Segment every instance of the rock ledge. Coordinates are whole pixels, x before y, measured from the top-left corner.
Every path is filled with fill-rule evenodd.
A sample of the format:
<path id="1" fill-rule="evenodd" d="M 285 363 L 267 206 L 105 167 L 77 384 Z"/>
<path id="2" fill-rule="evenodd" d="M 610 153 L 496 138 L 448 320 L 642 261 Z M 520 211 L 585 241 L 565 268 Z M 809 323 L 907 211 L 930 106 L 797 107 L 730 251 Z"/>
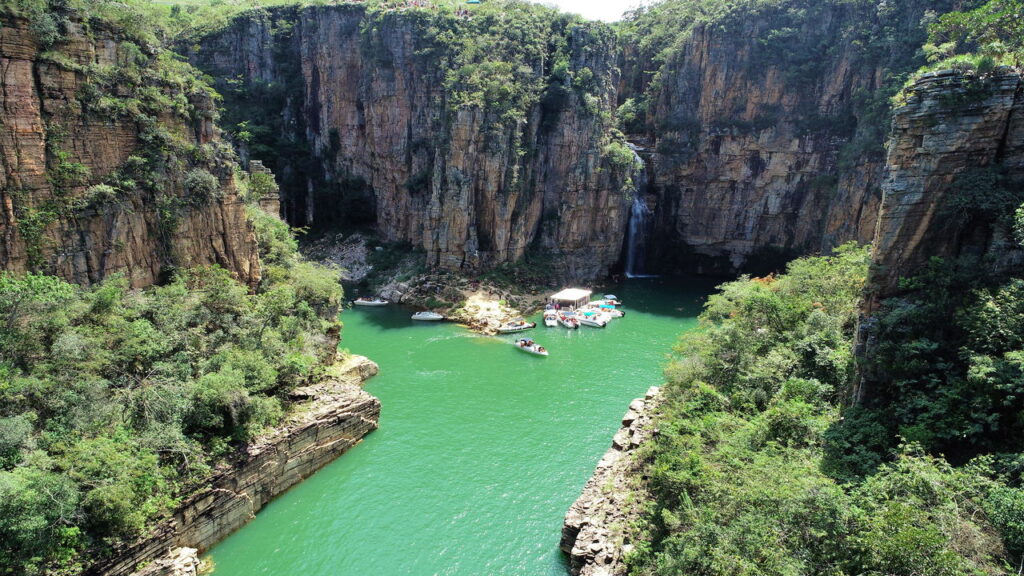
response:
<path id="1" fill-rule="evenodd" d="M 652 418 L 659 399 L 660 389 L 652 386 L 643 399 L 634 399 L 622 420 L 622 426 L 613 438 L 612 445 L 599 462 L 592 477 L 586 484 L 581 495 L 567 512 L 563 526 L 560 548 L 570 556 L 572 574 L 584 576 L 622 576 L 627 572 L 622 556 L 632 548 L 626 529 L 639 513 L 637 499 L 630 497 L 635 491 L 631 477 L 633 451 L 650 438 L 653 433 Z"/>

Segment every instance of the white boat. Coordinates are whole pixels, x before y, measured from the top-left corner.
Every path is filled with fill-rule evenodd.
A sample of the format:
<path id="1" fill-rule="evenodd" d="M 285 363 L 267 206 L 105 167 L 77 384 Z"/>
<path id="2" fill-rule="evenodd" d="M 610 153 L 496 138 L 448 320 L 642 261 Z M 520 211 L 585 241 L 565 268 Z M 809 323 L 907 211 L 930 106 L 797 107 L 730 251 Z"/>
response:
<path id="1" fill-rule="evenodd" d="M 605 302 L 611 305 L 616 306 L 621 306 L 623 302 L 619 301 L 618 297 L 613 294 L 604 294 L 603 297 Z"/>
<path id="2" fill-rule="evenodd" d="M 549 355 L 548 351 L 544 347 L 537 344 L 530 338 L 521 338 L 516 341 L 516 347 L 525 352 L 545 357 Z"/>
<path id="3" fill-rule="evenodd" d="M 557 327 L 558 324 L 557 313 L 554 309 L 550 310 L 545 310 L 543 317 L 544 324 L 548 327 Z"/>
<path id="4" fill-rule="evenodd" d="M 586 311 L 576 316 L 580 324 L 592 327 L 603 328 L 607 326 L 608 320 L 604 314 L 595 312 Z"/>
<path id="5" fill-rule="evenodd" d="M 606 315 L 611 319 L 617 318 L 621 318 L 625 316 L 625 312 L 621 311 L 610 305 L 601 303 L 592 302 L 579 310 L 596 313 Z"/>
<path id="6" fill-rule="evenodd" d="M 557 319 L 559 324 L 569 329 L 579 329 L 579 322 L 573 313 L 569 312 L 567 313 L 559 313 Z"/>
<path id="7" fill-rule="evenodd" d="M 388 300 L 382 298 L 376 297 L 368 298 L 370 297 L 361 297 L 353 300 L 353 305 L 359 306 L 372 307 L 376 307 L 385 306 L 389 304 Z"/>
<path id="8" fill-rule="evenodd" d="M 439 321 L 444 319 L 444 316 L 438 313 L 430 311 L 420 311 L 422 312 L 417 312 L 412 315 L 412 320 L 423 321 Z"/>
<path id="9" fill-rule="evenodd" d="M 502 334 L 519 332 L 534 328 L 538 325 L 534 322 L 529 322 L 519 319 L 503 324 L 498 327 L 497 331 Z"/>

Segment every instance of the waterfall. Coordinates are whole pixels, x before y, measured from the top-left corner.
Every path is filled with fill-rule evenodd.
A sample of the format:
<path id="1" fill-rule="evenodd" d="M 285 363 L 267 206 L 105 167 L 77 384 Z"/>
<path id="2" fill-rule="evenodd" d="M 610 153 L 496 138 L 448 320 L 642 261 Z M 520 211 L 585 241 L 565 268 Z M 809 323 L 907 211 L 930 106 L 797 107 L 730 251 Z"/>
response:
<path id="1" fill-rule="evenodd" d="M 627 278 L 636 278 L 655 277 L 646 273 L 647 246 L 649 239 L 653 213 L 647 205 L 644 197 L 647 191 L 647 176 L 644 162 L 637 152 L 633 146 L 634 160 L 637 166 L 636 185 L 630 214 L 627 234 L 626 261 L 625 271 Z"/>

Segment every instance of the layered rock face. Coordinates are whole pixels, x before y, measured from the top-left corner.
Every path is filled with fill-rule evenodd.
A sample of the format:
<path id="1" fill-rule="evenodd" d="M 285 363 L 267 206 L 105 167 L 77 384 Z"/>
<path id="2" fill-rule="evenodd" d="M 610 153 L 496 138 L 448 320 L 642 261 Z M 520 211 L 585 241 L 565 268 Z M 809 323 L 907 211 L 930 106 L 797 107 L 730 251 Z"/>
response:
<path id="1" fill-rule="evenodd" d="M 340 222 L 373 223 L 383 240 L 408 243 L 425 252 L 426 265 L 451 270 L 477 271 L 518 260 L 531 249 L 555 256 L 560 277 L 587 278 L 603 275 L 619 260 L 625 235 L 635 164 L 612 161 L 606 154 L 614 99 L 614 39 L 608 28 L 597 24 L 569 24 L 563 29 L 565 48 L 549 48 L 515 70 L 517 84 L 536 86 L 533 100 L 518 114 L 509 114 L 498 99 L 467 105 L 450 80 L 463 53 L 440 44 L 427 24 L 463 26 L 419 10 L 374 12 L 358 4 L 251 13 L 223 31 L 202 39 L 190 53 L 191 61 L 223 82 L 228 106 L 248 107 L 274 86 L 288 86 L 284 96 L 271 101 L 282 108 L 285 130 L 310 153 L 265 159 L 282 179 L 287 219 L 297 225 L 333 226 Z M 561 80 L 551 75 L 555 60 L 565 57 Z M 225 84 L 231 78 L 247 83 L 243 91 Z M 590 86 L 573 85 L 573 78 L 589 77 Z"/>
<path id="2" fill-rule="evenodd" d="M 880 203 L 886 116 L 887 87 L 902 83 L 888 75 L 907 68 L 922 38 L 921 20 L 927 8 L 942 9 L 934 3 L 908 2 L 899 6 L 793 2 L 787 5 L 754 9 L 705 24 L 696 24 L 662 67 L 657 83 L 645 87 L 636 71 L 624 70 L 624 77 L 633 79 L 624 96 L 645 88 L 649 103 L 648 122 L 654 142 L 651 158 L 652 191 L 657 197 L 657 235 L 667 240 L 655 257 L 663 266 L 711 272 L 770 270 L 789 257 L 828 248 L 851 239 L 864 243 L 871 241 Z M 655 69 L 634 54 L 626 53 L 624 66 Z"/>
<path id="3" fill-rule="evenodd" d="M 318 470 L 361 441 L 364 436 L 377 428 L 380 412 L 380 400 L 361 390 L 360 383 L 378 373 L 377 365 L 365 357 L 351 356 L 336 370 L 337 378 L 293 392 L 293 396 L 310 400 L 306 406 L 295 411 L 282 428 L 249 448 L 245 458 L 213 479 L 201 490 L 187 499 L 170 518 L 153 529 L 150 536 L 120 550 L 114 559 L 92 567 L 87 573 L 111 576 L 125 576 L 134 573 L 137 567 L 159 559 L 144 574 L 186 574 L 195 570 L 194 551 L 202 553 L 249 521 L 266 503 Z"/>
<path id="4" fill-rule="evenodd" d="M 0 268 L 19 272 L 31 270 L 53 273 L 78 284 L 93 284 L 114 273 L 124 273 L 134 288 L 152 284 L 169 268 L 217 264 L 234 272 L 244 283 L 256 283 L 260 273 L 255 239 L 233 187 L 230 164 L 219 155 L 212 97 L 202 90 L 183 93 L 139 79 L 117 78 L 117 71 L 132 66 L 143 69 L 159 58 L 97 23 L 68 22 L 62 39 L 44 48 L 27 21 L 0 13 L 0 161 L 4 165 L 0 178 Z M 135 93 L 148 89 L 180 104 L 181 109 L 169 108 L 142 119 Z M 187 175 L 203 171 L 213 193 L 203 197 L 189 190 Z M 196 151 L 194 158 L 175 158 L 172 166 L 165 148 L 172 146 Z"/>
<path id="5" fill-rule="evenodd" d="M 640 517 L 644 491 L 634 471 L 633 452 L 654 434 L 653 418 L 660 398 L 660 388 L 651 387 L 644 398 L 634 399 L 622 420 L 622 426 L 613 438 L 612 445 L 599 462 L 593 475 L 567 513 L 563 525 L 560 547 L 570 557 L 570 567 L 573 574 L 583 576 L 621 576 L 627 573 L 623 555 L 632 548 L 628 532 L 630 525 Z"/>
<path id="6" fill-rule="evenodd" d="M 1006 67 L 983 79 L 950 70 L 922 75 L 905 92 L 906 102 L 895 110 L 884 180 L 882 210 L 874 240 L 874 260 L 869 282 L 873 293 L 869 308 L 899 291 L 899 279 L 916 273 L 932 256 L 947 258 L 968 255 L 987 258 L 994 270 L 1021 261 L 1022 255 L 1009 230 L 1009 223 L 991 216 L 972 218 L 970 197 L 979 196 L 980 201 L 991 201 L 998 191 L 988 188 L 992 180 L 983 176 L 987 173 L 997 176 L 1008 186 L 1019 186 L 1024 180 L 1024 82 L 1018 72 Z"/>

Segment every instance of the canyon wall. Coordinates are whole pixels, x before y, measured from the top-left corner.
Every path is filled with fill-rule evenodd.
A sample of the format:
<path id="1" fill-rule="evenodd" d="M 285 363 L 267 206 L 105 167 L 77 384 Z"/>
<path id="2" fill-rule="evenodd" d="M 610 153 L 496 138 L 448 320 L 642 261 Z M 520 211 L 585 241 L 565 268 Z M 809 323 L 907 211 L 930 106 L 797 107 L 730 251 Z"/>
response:
<path id="1" fill-rule="evenodd" d="M 293 398 L 309 400 L 291 414 L 283 427 L 251 446 L 242 460 L 216 476 L 203 488 L 185 500 L 171 517 L 151 530 L 150 535 L 117 551 L 112 559 L 98 562 L 85 573 L 109 576 L 125 576 L 135 573 L 136 569 L 159 559 L 155 566 L 169 571 L 181 562 L 162 562 L 168 554 L 177 555 L 180 548 L 194 549 L 202 553 L 249 521 L 266 503 L 315 472 L 361 441 L 364 436 L 377 428 L 380 412 L 380 401 L 361 389 L 362 382 L 376 374 L 379 367 L 365 357 L 351 355 L 337 370 L 335 379 L 294 391 Z"/>
<path id="2" fill-rule="evenodd" d="M 769 271 L 794 256 L 826 249 L 847 241 L 871 242 L 880 204 L 889 98 L 902 83 L 900 74 L 920 65 L 915 54 L 924 38 L 922 21 L 929 10 L 942 10 L 942 3 L 908 2 L 899 4 L 791 2 L 712 17 L 693 15 L 677 47 L 669 50 L 660 68 L 633 48 L 623 53 L 623 97 L 644 97 L 647 102 L 647 135 L 651 142 L 651 190 L 656 200 L 657 235 L 665 240 L 653 257 L 664 267 L 708 272 Z M 653 80 L 637 70 L 659 70 Z M 649 26 L 667 25 L 660 19 Z"/>
<path id="3" fill-rule="evenodd" d="M 185 49 L 193 63 L 218 79 L 228 110 L 244 110 L 238 130 L 251 134 L 254 123 L 273 126 L 273 150 L 256 134 L 255 143 L 239 142 L 244 155 L 266 161 L 283 182 L 285 216 L 292 224 L 318 226 L 373 224 L 382 239 L 422 250 L 427 266 L 475 272 L 519 260 L 530 252 L 555 257 L 555 275 L 568 279 L 604 276 L 620 259 L 636 168 L 623 141 L 611 132 L 615 97 L 614 34 L 602 24 L 579 22 L 535 6 L 508 17 L 529 28 L 539 12 L 539 30 L 557 35 L 531 49 L 531 31 L 511 30 L 500 14 L 474 11 L 472 17 L 440 8 L 375 11 L 360 5 L 344 5 L 252 12 Z M 504 62 L 476 54 L 478 37 L 487 50 L 507 50 Z M 263 121 L 249 112 L 256 105 L 269 106 L 274 117 Z"/>
<path id="4" fill-rule="evenodd" d="M 1019 188 L 1024 181 L 1024 83 L 1019 72 L 1006 67 L 982 76 L 947 70 L 922 75 L 906 89 L 904 100 L 894 113 L 883 186 L 884 197 L 874 242 L 874 258 L 869 280 L 872 309 L 881 299 L 900 293 L 899 278 L 914 275 L 931 257 L 954 258 L 966 255 L 985 259 L 989 270 L 994 273 L 1021 263 L 1023 255 L 1012 233 L 1010 218 L 1016 205 L 998 206 L 1004 187 Z"/>
<path id="5" fill-rule="evenodd" d="M 212 96 L 204 90 L 146 75 L 159 71 L 168 55 L 145 50 L 99 22 L 67 21 L 62 36 L 46 46 L 32 30 L 31 22 L 0 12 L 0 161 L 4 165 L 0 178 L 0 268 L 17 272 L 36 271 L 56 274 L 72 282 L 91 285 L 114 273 L 124 273 L 134 288 L 153 284 L 163 272 L 176 267 L 218 264 L 234 272 L 239 279 L 253 285 L 260 277 L 255 239 L 233 185 L 230 153 L 218 139 Z M 199 182 L 205 186 L 202 191 L 193 190 Z"/>

